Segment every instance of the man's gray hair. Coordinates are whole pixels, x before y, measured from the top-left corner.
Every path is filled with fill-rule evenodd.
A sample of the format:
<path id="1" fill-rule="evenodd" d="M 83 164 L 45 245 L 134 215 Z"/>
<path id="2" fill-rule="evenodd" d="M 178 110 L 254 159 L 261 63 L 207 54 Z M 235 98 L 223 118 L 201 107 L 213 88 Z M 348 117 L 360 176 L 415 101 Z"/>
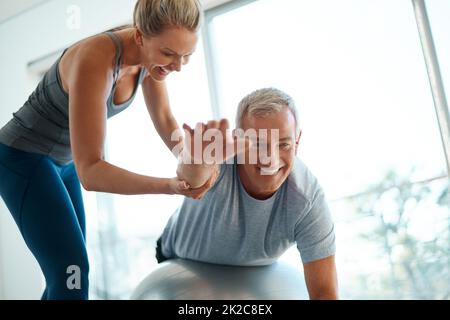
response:
<path id="1" fill-rule="evenodd" d="M 273 113 L 280 112 L 286 106 L 292 113 L 295 119 L 296 125 L 296 136 L 298 136 L 300 129 L 299 118 L 298 111 L 292 98 L 284 92 L 275 88 L 264 88 L 255 91 L 249 94 L 242 99 L 239 104 L 236 116 L 236 128 L 242 128 L 242 119 L 245 114 L 249 114 L 264 117 Z"/>

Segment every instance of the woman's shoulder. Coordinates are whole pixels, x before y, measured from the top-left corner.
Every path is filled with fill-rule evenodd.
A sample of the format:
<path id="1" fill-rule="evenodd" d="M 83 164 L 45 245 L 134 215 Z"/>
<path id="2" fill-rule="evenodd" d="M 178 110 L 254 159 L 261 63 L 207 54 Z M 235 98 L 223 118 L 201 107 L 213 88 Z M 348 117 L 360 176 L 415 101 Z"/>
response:
<path id="1" fill-rule="evenodd" d="M 80 77 L 89 77 L 89 75 L 94 73 L 103 74 L 110 76 L 114 70 L 116 50 L 113 42 L 110 40 L 108 35 L 103 33 L 87 38 L 83 39 L 68 47 L 59 62 L 59 70 L 63 85 L 67 89 L 70 87 L 69 82 Z"/>
<path id="2" fill-rule="evenodd" d="M 116 53 L 116 49 L 114 44 L 106 33 L 102 33 L 83 39 L 68 47 L 64 55 L 61 60 L 61 64 L 66 61 L 70 61 L 72 65 L 76 62 L 88 63 L 93 61 L 100 64 L 106 60 L 114 59 Z"/>

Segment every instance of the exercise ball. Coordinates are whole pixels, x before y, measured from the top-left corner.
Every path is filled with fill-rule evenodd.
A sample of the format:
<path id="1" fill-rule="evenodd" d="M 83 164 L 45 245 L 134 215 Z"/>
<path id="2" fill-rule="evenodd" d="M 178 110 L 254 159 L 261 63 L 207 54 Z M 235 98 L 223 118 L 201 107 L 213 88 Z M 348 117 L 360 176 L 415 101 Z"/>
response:
<path id="1" fill-rule="evenodd" d="M 283 262 L 279 262 L 266 266 L 245 267 L 241 266 L 229 266 L 206 263 L 182 259 L 172 259 L 162 263 L 141 282 L 132 294 L 131 299 L 138 300 L 241 300 L 252 299 L 256 300 L 307 299 L 308 296 L 302 271 L 300 267 L 296 268 Z"/>

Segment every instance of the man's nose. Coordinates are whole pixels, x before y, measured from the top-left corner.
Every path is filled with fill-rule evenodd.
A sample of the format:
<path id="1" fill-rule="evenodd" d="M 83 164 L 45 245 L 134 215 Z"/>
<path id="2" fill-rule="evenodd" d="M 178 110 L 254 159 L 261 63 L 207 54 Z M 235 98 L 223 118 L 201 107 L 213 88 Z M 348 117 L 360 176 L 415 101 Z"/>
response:
<path id="1" fill-rule="evenodd" d="M 269 168 L 276 167 L 280 162 L 278 150 L 275 148 L 268 148 L 265 150 L 258 150 L 258 158 L 257 156 L 258 161 L 258 165 L 261 167 Z"/>

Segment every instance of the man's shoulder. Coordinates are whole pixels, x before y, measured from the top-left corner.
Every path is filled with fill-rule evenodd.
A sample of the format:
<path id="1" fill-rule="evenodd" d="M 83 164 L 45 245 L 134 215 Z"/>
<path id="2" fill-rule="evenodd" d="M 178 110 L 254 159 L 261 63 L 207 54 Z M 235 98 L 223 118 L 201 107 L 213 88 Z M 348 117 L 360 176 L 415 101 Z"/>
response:
<path id="1" fill-rule="evenodd" d="M 232 183 L 235 173 L 236 175 L 236 171 L 234 168 L 235 164 L 231 163 L 223 163 L 218 165 L 217 164 L 218 175 L 216 180 L 214 184 L 211 188 L 210 191 L 226 190 L 229 189 L 229 184 Z"/>
<path id="2" fill-rule="evenodd" d="M 286 181 L 287 185 L 287 191 L 296 197 L 299 197 L 306 201 L 311 203 L 316 195 L 318 191 L 322 191 L 320 185 L 317 179 L 311 171 L 301 159 L 295 156 L 293 168 L 291 172 Z"/>

